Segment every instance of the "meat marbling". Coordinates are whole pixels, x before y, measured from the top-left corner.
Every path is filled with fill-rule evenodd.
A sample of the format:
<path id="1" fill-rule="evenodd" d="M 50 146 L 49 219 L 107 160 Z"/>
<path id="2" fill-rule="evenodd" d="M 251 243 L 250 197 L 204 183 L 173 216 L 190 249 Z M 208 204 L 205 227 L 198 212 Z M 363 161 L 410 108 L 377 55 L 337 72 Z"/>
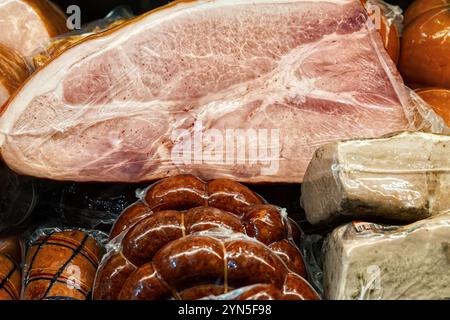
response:
<path id="1" fill-rule="evenodd" d="M 394 131 L 413 128 L 413 109 L 402 80 L 384 49 L 380 36 L 367 20 L 367 16 L 359 0 L 238 0 L 234 1 L 215 0 L 211 1 L 181 1 L 94 36 L 64 52 L 32 77 L 10 103 L 0 120 L 2 156 L 10 167 L 23 174 L 60 180 L 137 182 L 183 173 L 191 173 L 206 179 L 226 177 L 248 182 L 301 182 L 308 163 L 317 147 L 331 141 L 353 137 L 374 137 Z"/>

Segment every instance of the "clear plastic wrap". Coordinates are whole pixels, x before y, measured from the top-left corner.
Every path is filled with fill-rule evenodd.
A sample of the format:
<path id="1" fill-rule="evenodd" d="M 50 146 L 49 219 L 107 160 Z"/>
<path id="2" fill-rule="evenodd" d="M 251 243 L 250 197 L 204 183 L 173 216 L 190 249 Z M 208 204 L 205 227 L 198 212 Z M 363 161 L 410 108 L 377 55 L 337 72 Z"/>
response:
<path id="1" fill-rule="evenodd" d="M 90 299 L 92 287 L 96 271 L 103 252 L 102 245 L 106 238 L 106 234 L 96 231 L 86 231 L 81 229 L 65 228 L 40 228 L 34 232 L 30 238 L 24 268 L 23 289 L 21 299 L 26 300 L 83 300 Z"/>
<path id="2" fill-rule="evenodd" d="M 447 33 L 450 28 L 450 2 L 446 1 L 419 0 L 414 2 L 406 12 L 406 19 L 401 44 L 402 48 L 400 57 L 399 68 L 406 83 L 414 88 L 419 87 L 426 87 L 433 86 L 450 88 L 450 38 Z"/>
<path id="3" fill-rule="evenodd" d="M 323 249 L 324 270 L 323 275 L 325 298 L 330 299 L 412 300 L 450 299 L 450 217 L 447 213 L 405 226 L 382 225 L 364 222 L 354 222 L 336 228 L 326 240 Z"/>
<path id="4" fill-rule="evenodd" d="M 362 0 L 363 3 L 376 28 L 380 33 L 385 47 L 389 55 L 397 65 L 400 53 L 400 37 L 403 26 L 403 20 L 402 9 L 397 6 L 391 5 L 382 0 Z"/>
<path id="5" fill-rule="evenodd" d="M 438 115 L 441 116 L 448 126 L 450 126 L 450 89 L 442 88 L 423 88 L 415 90 L 416 92 L 425 102 L 429 104 Z"/>
<path id="6" fill-rule="evenodd" d="M 17 300 L 20 298 L 22 279 L 21 267 L 22 255 L 22 243 L 18 236 L 11 236 L 9 237 L 0 237 L 0 301 L 7 300 Z"/>
<path id="7" fill-rule="evenodd" d="M 97 274 L 94 296 L 95 299 L 117 299 L 131 273 L 153 259 L 160 250 L 172 242 L 206 230 L 221 228 L 230 232 L 245 234 L 268 246 L 269 250 L 278 257 L 289 270 L 304 278 L 307 277 L 302 255 L 295 243 L 300 241 L 302 234 L 297 224 L 288 218 L 285 210 L 268 204 L 259 196 L 243 185 L 230 180 L 220 179 L 207 182 L 190 175 L 182 175 L 161 180 L 138 192 L 140 200 L 125 210 L 117 220 L 110 233 L 109 253 L 104 258 Z M 206 287 L 200 284 L 188 292 L 172 297 L 176 298 L 191 297 L 195 291 L 196 296 L 205 290 L 217 295 L 216 289 L 223 293 L 225 287 L 212 284 Z"/>
<path id="8" fill-rule="evenodd" d="M 135 265 L 125 258 L 125 252 L 109 255 L 103 260 L 98 272 L 94 289 L 94 298 L 102 298 L 132 300 L 182 299 L 198 299 L 231 291 L 236 288 L 254 284 L 270 284 L 292 298 L 313 299 L 320 298 L 304 278 L 290 271 L 282 259 L 276 253 L 259 241 L 229 229 L 215 228 L 185 236 L 169 242 L 143 263 Z M 280 295 L 280 299 L 287 298 Z"/>
<path id="9" fill-rule="evenodd" d="M 450 212 L 450 136 L 416 132 L 403 132 L 376 139 L 357 139 L 332 143 L 318 149 L 307 171 L 302 188 L 301 202 L 308 220 L 312 224 L 332 224 L 342 220 L 357 219 L 365 220 L 372 219 L 401 222 L 412 222 L 445 212 Z"/>
<path id="10" fill-rule="evenodd" d="M 0 144 L 3 158 L 14 170 L 28 175 L 59 180 L 117 182 L 136 182 L 153 180 L 182 173 L 201 175 L 204 179 L 225 178 L 253 183 L 266 182 L 301 183 L 307 166 L 315 150 L 326 142 L 355 137 L 373 137 L 399 130 L 426 128 L 441 128 L 442 121 L 434 117 L 422 118 L 414 105 L 373 24 L 369 23 L 366 11 L 358 0 L 305 1 L 202 0 L 198 1 L 180 1 L 126 22 L 114 28 L 89 36 L 53 59 L 35 74 L 9 104 L 0 120 Z"/>
<path id="11" fill-rule="evenodd" d="M 282 289 L 273 284 L 257 284 L 248 286 L 233 290 L 227 293 L 216 296 L 212 295 L 201 298 L 201 300 L 319 300 L 319 296 L 315 293 L 313 289 L 304 278 L 293 273 L 291 273 L 286 276 Z M 198 290 L 192 289 L 184 293 L 183 300 L 193 300 L 205 293 L 209 290 L 204 287 L 199 287 Z M 200 295 L 196 296 L 195 294 L 191 295 L 189 294 L 198 292 L 202 291 Z"/>
<path id="12" fill-rule="evenodd" d="M 50 1 L 46 0 L 0 0 L 0 31 L 0 43 L 12 49 L 25 58 L 31 58 L 34 51 L 54 37 L 67 31 L 66 20 L 65 14 Z"/>
<path id="13" fill-rule="evenodd" d="M 23 58 L 11 49 L 4 45 L 0 43 L 0 113 L 2 110 L 4 105 L 9 98 L 15 91 L 25 80 L 31 73 L 31 68 Z"/>
<path id="14" fill-rule="evenodd" d="M 110 29 L 123 23 L 130 19 L 134 16 L 130 9 L 124 6 L 120 6 L 111 11 L 104 19 L 98 20 L 82 26 L 81 30 L 75 30 L 64 34 L 53 39 L 39 50 L 32 58 L 35 68 L 39 68 L 45 65 L 49 61 L 70 47 L 82 41 L 87 37 L 100 32 Z"/>

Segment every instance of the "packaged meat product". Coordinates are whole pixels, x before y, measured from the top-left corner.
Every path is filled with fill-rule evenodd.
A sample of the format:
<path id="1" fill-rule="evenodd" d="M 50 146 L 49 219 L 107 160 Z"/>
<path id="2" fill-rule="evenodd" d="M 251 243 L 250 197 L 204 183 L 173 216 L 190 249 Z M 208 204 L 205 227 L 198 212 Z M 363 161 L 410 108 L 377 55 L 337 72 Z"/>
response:
<path id="1" fill-rule="evenodd" d="M 233 290 L 227 293 L 215 296 L 214 294 L 210 294 L 209 296 L 195 297 L 198 299 L 231 300 L 317 300 L 320 298 L 305 279 L 297 275 L 290 273 L 285 279 L 284 285 L 280 288 L 272 284 L 257 284 Z M 213 290 L 209 291 L 213 292 Z"/>
<path id="2" fill-rule="evenodd" d="M 21 271 L 17 263 L 13 259 L 6 255 L 0 254 L 0 301 L 5 300 L 17 300 L 20 298 L 21 286 Z"/>
<path id="3" fill-rule="evenodd" d="M 24 57 L 31 57 L 33 51 L 49 41 L 52 38 L 67 31 L 66 18 L 63 12 L 50 1 L 46 0 L 0 0 L 0 30 L 6 31 L 0 33 L 0 43 L 9 47 Z"/>
<path id="4" fill-rule="evenodd" d="M 301 183 L 307 166 L 316 148 L 327 142 L 351 137 L 373 137 L 399 130 L 422 129 L 440 130 L 443 122 L 434 116 L 424 118 L 411 101 L 396 68 L 383 47 L 382 39 L 368 18 L 365 10 L 359 0 L 286 0 L 200 1 L 179 1 L 131 20 L 111 29 L 88 37 L 63 52 L 32 76 L 8 105 L 0 120 L 0 142 L 2 157 L 11 168 L 24 174 L 58 180 L 116 182 L 134 182 L 154 180 L 183 173 L 196 174 L 205 179 L 227 178 L 250 183 L 274 182 Z"/>
<path id="5" fill-rule="evenodd" d="M 385 47 L 392 60 L 393 60 L 397 65 L 400 53 L 400 33 L 402 29 L 403 15 L 400 7 L 391 5 L 382 0 L 362 0 L 365 7 L 374 24 L 381 36 Z"/>
<path id="6" fill-rule="evenodd" d="M 0 253 L 9 257 L 15 262 L 19 265 L 22 263 L 22 243 L 21 239 L 19 235 L 8 235 L 10 236 L 6 236 L 0 237 Z"/>
<path id="7" fill-rule="evenodd" d="M 403 32 L 401 46 L 402 47 L 399 65 L 400 70 L 406 83 L 413 87 L 422 87 L 433 86 L 450 88 L 450 37 L 448 37 L 448 31 L 450 27 L 450 1 L 431 1 L 427 0 L 423 1 L 418 0 L 411 7 L 411 13 L 407 10 L 406 16 L 408 20 Z"/>
<path id="8" fill-rule="evenodd" d="M 448 5 L 450 4 L 450 0 L 414 0 L 408 7 L 405 13 L 404 18 L 404 22 L 405 26 L 411 23 L 414 19 L 427 11 L 431 10 Z"/>
<path id="9" fill-rule="evenodd" d="M 52 39 L 50 43 L 46 44 L 39 52 L 32 57 L 34 68 L 39 68 L 45 65 L 50 60 L 63 52 L 70 47 L 81 41 L 85 38 L 96 33 L 112 28 L 130 19 L 135 15 L 126 7 L 119 6 L 113 10 L 103 19 L 95 21 L 83 26 L 80 30 L 74 30 Z"/>
<path id="10" fill-rule="evenodd" d="M 21 272 L 20 265 L 22 258 L 21 242 L 18 236 L 11 236 L 0 238 L 0 301 L 5 300 L 18 300 L 20 296 L 22 279 L 21 278 Z"/>
<path id="11" fill-rule="evenodd" d="M 318 149 L 308 168 L 302 188 L 301 202 L 306 212 L 306 217 L 311 224 L 328 224 L 347 219 L 377 219 L 401 222 L 411 222 L 449 211 L 450 205 L 450 136 L 415 132 L 403 132 L 376 139 L 357 139 L 332 143 Z"/>
<path id="12" fill-rule="evenodd" d="M 436 113 L 444 119 L 448 126 L 450 126 L 450 89 L 442 88 L 422 88 L 416 90 L 416 93 L 435 110 Z"/>
<path id="13" fill-rule="evenodd" d="M 133 300 L 179 299 L 183 297 L 200 298 L 221 292 L 226 293 L 232 289 L 254 284 L 271 284 L 288 295 L 306 299 L 318 299 L 319 297 L 303 278 L 291 272 L 280 257 L 264 244 L 254 239 L 228 229 L 224 229 L 220 227 L 187 235 L 169 242 L 160 249 L 146 261 L 142 260 L 135 265 L 126 258 L 126 253 L 120 254 L 115 253 L 103 260 L 97 276 L 94 291 L 94 298 L 106 298 L 98 293 L 108 289 L 118 290 L 114 293 L 109 292 L 110 299 Z M 114 277 L 113 281 L 103 277 L 102 271 L 106 268 L 111 268 L 110 260 L 116 268 L 110 274 Z M 122 283 L 117 283 L 118 273 L 122 273 Z"/>
<path id="14" fill-rule="evenodd" d="M 31 70 L 24 59 L 18 54 L 11 49 L 4 45 L 0 43 L 0 113 L 3 107 L 3 106 L 10 96 L 25 80 L 30 74 Z"/>
<path id="15" fill-rule="evenodd" d="M 56 230 L 58 231 L 43 232 L 44 234 L 31 243 L 26 256 L 26 260 L 24 270 L 24 290 L 22 295 L 22 299 L 27 300 L 53 300 L 58 299 L 81 300 L 90 299 L 92 287 L 95 275 L 101 255 L 101 249 L 98 243 L 92 236 L 85 232 L 80 230 Z"/>
<path id="16" fill-rule="evenodd" d="M 269 205 L 257 205 L 248 207 L 248 211 L 243 217 L 212 207 L 196 207 L 186 211 L 166 210 L 155 212 L 147 212 L 138 219 L 134 224 L 130 223 L 128 228 L 120 228 L 123 232 L 111 242 L 112 249 L 103 261 L 97 273 L 94 294 L 94 299 L 116 299 L 127 278 L 139 267 L 152 260 L 157 253 L 165 246 L 174 241 L 202 231 L 220 228 L 228 231 L 246 234 L 257 240 L 263 244 L 268 245 L 270 250 L 281 259 L 288 269 L 305 278 L 307 277 L 302 254 L 292 239 L 291 222 L 287 219 L 286 214 L 282 209 Z M 186 295 L 191 297 L 194 293 L 189 291 Z M 197 294 L 204 291 L 196 288 Z M 127 210 L 123 213 L 126 215 L 131 211 Z"/>
<path id="17" fill-rule="evenodd" d="M 407 300 L 446 299 L 450 298 L 450 217 L 447 213 L 405 226 L 397 226 L 381 225 L 363 222 L 354 222 L 336 228 L 325 242 L 323 250 L 324 268 L 324 282 L 325 298 L 330 299 L 403 299 Z"/>

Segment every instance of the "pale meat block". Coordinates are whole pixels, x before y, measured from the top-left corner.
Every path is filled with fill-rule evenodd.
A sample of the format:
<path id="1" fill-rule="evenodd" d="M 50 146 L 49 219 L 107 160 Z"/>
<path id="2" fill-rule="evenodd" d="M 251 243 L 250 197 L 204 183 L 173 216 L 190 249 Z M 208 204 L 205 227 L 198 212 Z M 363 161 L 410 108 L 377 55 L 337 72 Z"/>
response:
<path id="1" fill-rule="evenodd" d="M 193 174 L 205 179 L 226 178 L 249 183 L 301 183 L 307 166 L 315 150 L 323 144 L 337 140 L 358 137 L 374 137 L 400 130 L 441 127 L 437 117 L 419 117 L 417 105 L 412 102 L 399 73 L 384 48 L 381 37 L 368 18 L 359 0 L 200 0 L 196 1 L 176 1 L 165 7 L 145 14 L 117 27 L 86 38 L 57 56 L 32 76 L 10 102 L 0 119 L 0 145 L 2 157 L 11 169 L 22 174 L 50 179 L 71 181 L 142 182 L 180 174 Z"/>
<path id="2" fill-rule="evenodd" d="M 317 150 L 306 172 L 302 190 L 301 202 L 306 214 L 307 220 L 312 224 L 330 224 L 347 219 L 378 219 L 401 222 L 411 222 L 450 210 L 450 136 L 421 133 L 404 132 L 376 139 L 366 139 L 342 141 L 325 145 Z"/>
<path id="3" fill-rule="evenodd" d="M 325 295 L 327 299 L 434 299 L 450 299 L 450 215 L 444 214 L 401 227 L 376 225 L 371 223 L 351 223 L 341 226 L 334 230 L 324 243 L 323 252 L 324 265 L 323 280 Z"/>

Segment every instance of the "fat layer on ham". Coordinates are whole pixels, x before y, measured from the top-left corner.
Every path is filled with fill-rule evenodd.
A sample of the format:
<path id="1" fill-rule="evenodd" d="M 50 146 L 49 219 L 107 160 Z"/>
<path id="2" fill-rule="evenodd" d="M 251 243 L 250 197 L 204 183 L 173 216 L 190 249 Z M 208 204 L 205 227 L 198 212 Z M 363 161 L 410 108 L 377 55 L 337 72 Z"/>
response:
<path id="1" fill-rule="evenodd" d="M 301 182 L 308 163 L 317 147 L 334 140 L 355 137 L 373 137 L 399 130 L 416 129 L 425 122 L 419 119 L 396 69 L 386 52 L 378 32 L 372 27 L 359 0 L 304 1 L 300 0 L 215 0 L 178 2 L 163 9 L 137 18 L 113 30 L 98 34 L 67 50 L 34 75 L 9 104 L 0 121 L 2 157 L 11 168 L 23 174 L 60 180 L 137 182 L 183 173 L 191 173 L 206 179 L 224 177 L 246 182 Z"/>

